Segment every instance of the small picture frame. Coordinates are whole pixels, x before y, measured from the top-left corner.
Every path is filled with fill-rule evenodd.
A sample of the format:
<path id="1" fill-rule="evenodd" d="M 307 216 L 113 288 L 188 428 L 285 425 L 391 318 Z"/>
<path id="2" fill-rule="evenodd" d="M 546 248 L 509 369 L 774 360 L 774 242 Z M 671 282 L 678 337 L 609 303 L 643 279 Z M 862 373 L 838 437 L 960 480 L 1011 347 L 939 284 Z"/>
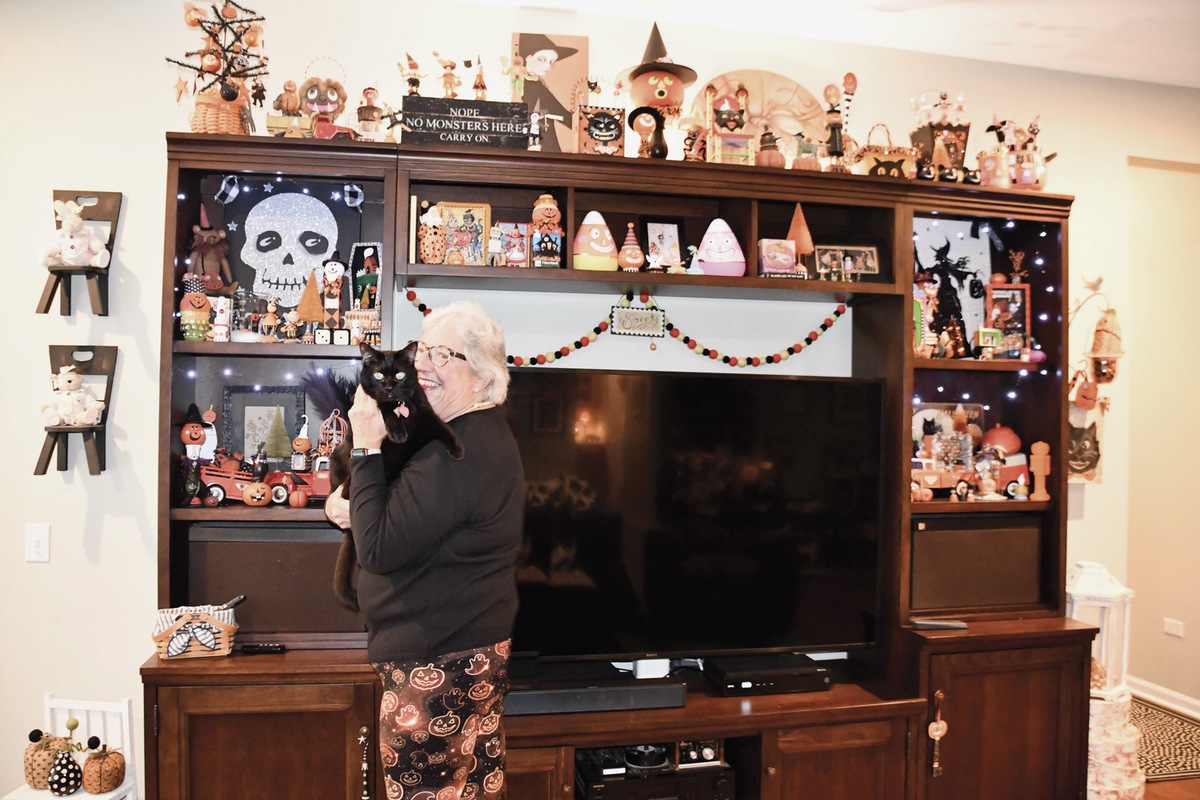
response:
<path id="1" fill-rule="evenodd" d="M 681 224 L 674 220 L 649 219 L 644 221 L 644 229 L 646 245 L 645 252 L 647 269 L 653 270 L 656 266 L 664 270 L 674 267 L 678 267 L 682 265 Z"/>
<path id="2" fill-rule="evenodd" d="M 997 349 L 1005 352 L 1018 351 L 1024 348 L 1030 335 L 1030 311 L 1029 307 L 1030 289 L 1029 284 L 1013 283 L 991 284 L 986 286 L 985 310 L 985 326 L 999 330 L 1001 335 L 1001 342 Z"/>
<path id="3" fill-rule="evenodd" d="M 492 227 L 488 247 L 488 265 L 518 268 L 530 267 L 529 248 L 529 224 L 514 222 L 495 222 Z"/>
<path id="4" fill-rule="evenodd" d="M 381 242 L 359 242 L 353 244 L 349 263 L 350 279 L 353 290 L 350 307 L 355 308 L 370 309 L 378 307 L 378 281 L 381 268 L 382 246 Z"/>
<path id="5" fill-rule="evenodd" d="M 476 266 L 485 265 L 486 259 L 488 239 L 491 228 L 491 212 L 490 205 L 485 203 L 472 203 L 440 202 L 436 206 L 444 224 L 444 234 L 446 238 L 445 264 Z"/>
<path id="6" fill-rule="evenodd" d="M 621 108 L 582 105 L 577 108 L 578 118 L 578 152 L 595 155 L 624 156 L 625 110 Z"/>
<path id="7" fill-rule="evenodd" d="M 803 268 L 797 261 L 794 241 L 787 239 L 760 239 L 758 243 L 760 275 L 767 276 L 803 277 Z"/>
<path id="8" fill-rule="evenodd" d="M 266 454 L 271 459 L 291 459 L 290 441 L 294 438 L 305 409 L 305 394 L 303 388 L 296 386 L 263 386 L 236 385 L 222 387 L 222 443 L 249 457 L 255 453 L 259 445 L 267 445 Z M 276 421 L 279 410 L 283 412 L 282 420 Z"/>
<path id="9" fill-rule="evenodd" d="M 858 280 L 863 276 L 878 275 L 880 271 L 878 249 L 874 246 L 831 244 L 816 246 L 815 251 L 816 266 L 819 276 L 825 279 L 849 281 Z"/>

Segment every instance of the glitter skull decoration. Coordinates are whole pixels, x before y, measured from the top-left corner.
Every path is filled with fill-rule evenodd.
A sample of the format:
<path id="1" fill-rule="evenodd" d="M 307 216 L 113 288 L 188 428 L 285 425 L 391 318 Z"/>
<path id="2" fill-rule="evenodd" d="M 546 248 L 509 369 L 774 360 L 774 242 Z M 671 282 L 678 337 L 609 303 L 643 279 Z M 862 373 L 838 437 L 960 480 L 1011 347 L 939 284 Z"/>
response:
<path id="1" fill-rule="evenodd" d="M 337 243 L 338 225 L 332 211 L 321 201 L 303 193 L 285 193 L 267 197 L 251 208 L 244 222 L 245 242 L 240 255 L 243 263 L 256 271 L 253 293 L 265 297 L 277 297 L 280 306 L 297 307 L 308 276 L 314 270 L 321 271 L 324 261 L 332 255 Z"/>

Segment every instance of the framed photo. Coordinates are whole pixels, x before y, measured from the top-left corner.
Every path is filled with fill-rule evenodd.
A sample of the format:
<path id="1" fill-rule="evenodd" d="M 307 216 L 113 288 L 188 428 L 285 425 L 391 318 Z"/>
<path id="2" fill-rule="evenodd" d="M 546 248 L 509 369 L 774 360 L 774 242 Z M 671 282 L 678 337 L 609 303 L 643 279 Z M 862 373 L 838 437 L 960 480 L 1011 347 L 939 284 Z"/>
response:
<path id="1" fill-rule="evenodd" d="M 875 246 L 852 245 L 842 245 L 820 245 L 815 248 L 815 256 L 818 273 L 836 280 L 856 280 L 865 275 L 878 275 L 880 271 L 878 250 Z"/>
<path id="2" fill-rule="evenodd" d="M 521 222 L 495 222 L 492 226 L 488 243 L 487 264 L 491 266 L 501 266 L 523 268 L 530 266 L 529 251 L 529 224 Z"/>
<path id="3" fill-rule="evenodd" d="M 354 309 L 356 301 L 361 309 L 370 309 L 378 307 L 378 281 L 381 264 L 382 242 L 359 242 L 353 244 L 349 266 L 351 282 L 354 289 L 350 307 Z"/>
<path id="4" fill-rule="evenodd" d="M 1029 308 L 1030 288 L 1028 284 L 990 284 L 986 286 L 985 313 L 985 327 L 993 328 L 1000 331 L 1001 343 L 998 349 L 1005 351 L 1018 350 L 1024 347 L 1030 334 L 1030 312 Z"/>
<path id="5" fill-rule="evenodd" d="M 651 219 L 644 222 L 644 231 L 646 244 L 645 253 L 648 269 L 656 263 L 664 270 L 671 267 L 679 267 L 682 263 L 681 231 L 682 225 L 676 220 Z"/>
<path id="6" fill-rule="evenodd" d="M 803 267 L 797 262 L 794 241 L 786 239 L 760 239 L 758 243 L 759 251 L 759 271 L 761 275 L 775 275 L 791 277 L 802 277 Z"/>
<path id="7" fill-rule="evenodd" d="M 491 227 L 491 212 L 490 205 L 483 203 L 469 203 L 441 202 L 436 206 L 445 225 L 446 248 L 445 264 L 480 266 L 484 265 L 487 251 L 488 238 Z"/>
<path id="8" fill-rule="evenodd" d="M 291 442 L 296 435 L 298 424 L 305 412 L 305 395 L 302 387 L 292 386 L 271 387 L 265 386 L 224 386 L 222 398 L 222 443 L 250 458 L 257 452 L 259 445 L 263 445 L 266 456 L 273 460 L 291 459 Z"/>

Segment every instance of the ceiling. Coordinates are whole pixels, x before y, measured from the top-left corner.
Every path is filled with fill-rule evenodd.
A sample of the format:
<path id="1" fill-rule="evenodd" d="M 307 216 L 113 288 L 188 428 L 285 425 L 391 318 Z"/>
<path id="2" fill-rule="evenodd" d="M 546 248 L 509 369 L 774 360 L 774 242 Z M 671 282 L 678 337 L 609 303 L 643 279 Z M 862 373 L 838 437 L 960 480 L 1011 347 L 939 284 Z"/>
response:
<path id="1" fill-rule="evenodd" d="M 664 21 L 702 23 L 770 33 L 790 32 L 805 38 L 857 43 L 1145 82 L 1200 88 L 1200 0 L 789 0 L 750 0 L 744 3 L 719 0 L 615 0 L 600 4 L 592 0 L 489 0 L 493 3 Z"/>

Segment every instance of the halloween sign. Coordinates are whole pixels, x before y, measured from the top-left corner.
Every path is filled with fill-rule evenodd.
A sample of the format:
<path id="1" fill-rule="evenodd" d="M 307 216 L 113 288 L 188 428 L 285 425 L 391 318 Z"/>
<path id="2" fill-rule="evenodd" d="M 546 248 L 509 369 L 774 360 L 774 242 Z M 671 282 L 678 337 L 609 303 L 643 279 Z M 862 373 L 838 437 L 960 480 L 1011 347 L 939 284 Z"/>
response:
<path id="1" fill-rule="evenodd" d="M 405 128 L 401 138 L 404 143 L 429 144 L 459 144 L 526 150 L 528 125 L 526 106 L 522 103 L 500 102 L 437 98 L 413 95 L 403 98 L 403 121 Z"/>

